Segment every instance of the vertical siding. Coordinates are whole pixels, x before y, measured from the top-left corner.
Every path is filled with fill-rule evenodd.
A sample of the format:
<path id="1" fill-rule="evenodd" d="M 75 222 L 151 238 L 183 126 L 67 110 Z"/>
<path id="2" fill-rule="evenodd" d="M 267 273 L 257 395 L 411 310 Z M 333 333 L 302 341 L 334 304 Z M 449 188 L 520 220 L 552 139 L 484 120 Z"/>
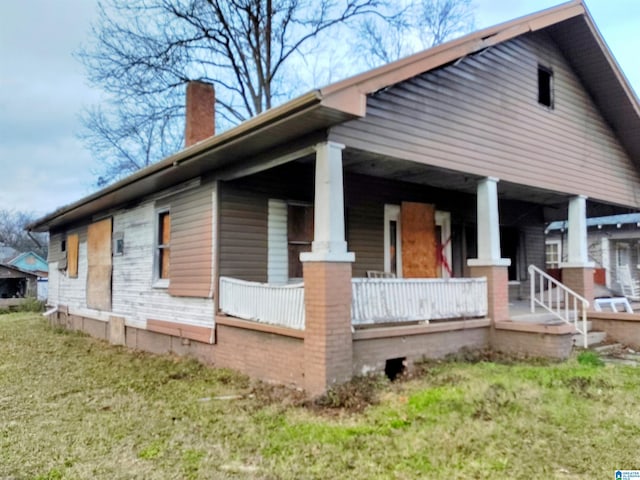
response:
<path id="1" fill-rule="evenodd" d="M 127 324 L 144 328 L 148 319 L 162 320 L 210 327 L 214 321 L 213 300 L 206 298 L 173 297 L 166 288 L 153 288 L 154 274 L 155 205 L 151 200 L 129 210 L 114 214 L 114 232 L 124 232 L 125 251 L 123 255 L 113 257 L 113 291 L 112 304 L 113 313 L 125 317 Z"/>
<path id="2" fill-rule="evenodd" d="M 220 183 L 220 275 L 250 281 L 267 282 L 267 276 L 268 250 L 267 200 L 265 196 L 256 194 L 249 190 L 242 190 L 226 184 Z"/>
<path id="3" fill-rule="evenodd" d="M 170 283 L 169 292 L 175 296 L 200 297 L 212 297 L 213 291 L 212 281 L 213 277 L 213 198 L 214 188 L 212 183 L 207 183 L 195 189 L 178 194 L 170 199 L 171 223 Z"/>
<path id="4" fill-rule="evenodd" d="M 268 283 L 288 283 L 287 217 L 287 205 L 285 201 L 274 199 L 269 199 L 268 204 Z"/>
<path id="5" fill-rule="evenodd" d="M 348 250 L 356 253 L 356 259 L 353 265 L 353 277 L 365 277 L 368 270 L 380 271 L 384 270 L 384 203 L 372 202 L 367 204 L 360 204 L 347 208 L 347 224 L 346 228 L 347 234 Z"/>
<path id="6" fill-rule="evenodd" d="M 592 198 L 625 205 L 640 206 L 636 193 L 640 180 L 639 174 L 613 132 L 603 119 L 575 73 L 552 40 L 543 31 L 521 36 L 443 68 L 420 75 L 368 97 L 366 117 L 332 128 L 331 139 L 362 150 L 483 176 L 494 176 L 507 181 L 573 194 L 585 194 Z M 555 106 L 551 111 L 537 103 L 537 68 L 539 63 L 552 69 L 554 74 Z"/>

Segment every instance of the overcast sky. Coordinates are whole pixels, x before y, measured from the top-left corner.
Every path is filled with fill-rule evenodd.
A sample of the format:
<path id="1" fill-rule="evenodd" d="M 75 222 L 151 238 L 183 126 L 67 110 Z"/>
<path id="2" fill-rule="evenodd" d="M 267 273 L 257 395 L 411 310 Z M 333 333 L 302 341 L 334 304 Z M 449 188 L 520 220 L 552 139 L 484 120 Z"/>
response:
<path id="1" fill-rule="evenodd" d="M 83 107 L 100 101 L 100 95 L 87 87 L 82 66 L 71 55 L 86 40 L 96 13 L 94 0 L 1 0 L 0 17 L 0 179 L 0 208 L 27 210 L 42 214 L 74 201 L 91 192 L 96 166 L 75 135 L 79 128 L 78 115 Z M 636 92 L 640 92 L 640 0 L 587 0 L 588 7 L 606 41 Z M 558 4 L 552 0 L 475 0 L 476 26 L 482 28 Z"/>

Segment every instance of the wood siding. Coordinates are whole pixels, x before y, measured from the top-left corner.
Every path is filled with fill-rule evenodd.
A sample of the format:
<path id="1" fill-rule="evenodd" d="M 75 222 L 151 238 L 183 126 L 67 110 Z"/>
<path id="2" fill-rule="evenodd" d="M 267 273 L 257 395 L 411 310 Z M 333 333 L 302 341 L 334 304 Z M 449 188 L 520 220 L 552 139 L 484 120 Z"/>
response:
<path id="1" fill-rule="evenodd" d="M 197 188 L 181 193 L 170 199 L 171 225 L 170 276 L 169 293 L 175 296 L 198 297 L 212 297 L 214 289 L 213 280 L 213 206 L 214 190 L 212 183 L 207 183 Z"/>
<path id="2" fill-rule="evenodd" d="M 267 197 L 245 190 L 240 190 L 227 184 L 220 184 L 220 276 L 226 276 L 250 281 L 267 282 L 267 263 L 268 235 L 267 220 L 268 214 Z"/>
<path id="3" fill-rule="evenodd" d="M 49 260 L 49 280 L 48 303 L 52 305 L 59 305 L 72 306 L 80 308 L 87 308 L 86 297 L 87 273 L 88 268 L 87 259 L 87 226 L 76 228 L 65 233 L 57 233 L 50 236 L 50 253 L 53 246 L 59 250 L 60 241 L 68 235 L 77 234 L 79 239 L 78 254 L 78 272 L 76 277 L 68 277 L 66 270 L 66 254 L 63 260 L 63 265 L 57 261 L 53 261 Z M 60 258 L 60 254 L 54 253 L 53 258 Z"/>
<path id="4" fill-rule="evenodd" d="M 213 300 L 208 298 L 175 297 L 170 294 L 167 288 L 154 288 L 154 263 L 156 202 L 148 201 L 132 209 L 119 212 L 114 215 L 114 232 L 124 232 L 124 255 L 113 256 L 113 314 L 125 317 L 127 324 L 144 328 L 148 319 L 152 319 L 193 325 L 212 326 L 214 319 Z M 162 203 L 167 203 L 163 198 Z"/>
<path id="5" fill-rule="evenodd" d="M 116 212 L 113 216 L 113 233 L 122 233 L 124 242 L 124 254 L 112 256 L 112 311 L 106 314 L 124 317 L 127 325 L 144 328 L 148 319 L 153 319 L 191 325 L 212 326 L 214 321 L 214 303 L 212 299 L 202 298 L 177 297 L 170 295 L 167 288 L 154 288 L 154 255 L 156 232 L 156 209 L 158 205 L 169 205 L 166 198 L 158 202 L 148 200 L 133 208 Z M 64 305 L 69 307 L 71 313 L 81 314 L 89 318 L 98 317 L 98 312 L 87 307 L 86 297 L 87 267 L 87 226 L 70 229 L 63 235 L 77 233 L 79 237 L 78 278 L 69 278 L 64 271 L 58 271 L 58 262 L 50 262 L 49 291 L 49 303 L 53 305 Z M 60 234 L 51 235 L 51 245 L 59 244 Z M 174 201 L 179 195 L 169 198 Z"/>
<path id="6" fill-rule="evenodd" d="M 592 198 L 622 205 L 640 206 L 640 176 L 612 130 L 604 120 L 568 62 L 547 34 L 540 32 L 525 35 L 465 58 L 455 64 L 424 74 L 368 97 L 366 117 L 332 128 L 329 139 L 363 150 L 481 176 L 493 176 L 511 182 L 572 194 L 585 194 Z M 549 109 L 538 104 L 537 68 L 539 64 L 552 69 L 554 78 L 554 109 Z"/>
<path id="7" fill-rule="evenodd" d="M 234 181 L 220 183 L 220 275 L 251 281 L 268 282 L 268 199 L 291 200 L 310 204 L 313 200 L 314 184 L 314 162 L 304 164 L 292 163 L 277 167 L 270 170 Z"/>

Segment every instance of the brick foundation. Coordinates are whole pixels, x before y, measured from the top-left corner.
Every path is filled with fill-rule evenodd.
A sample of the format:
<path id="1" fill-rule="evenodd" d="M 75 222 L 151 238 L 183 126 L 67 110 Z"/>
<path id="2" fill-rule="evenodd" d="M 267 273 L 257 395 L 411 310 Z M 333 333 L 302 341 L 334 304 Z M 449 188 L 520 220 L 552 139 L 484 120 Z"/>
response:
<path id="1" fill-rule="evenodd" d="M 490 345 L 493 350 L 516 355 L 525 355 L 533 357 L 560 359 L 568 359 L 573 347 L 573 338 L 574 330 L 572 326 L 567 324 L 557 325 L 549 325 L 507 321 L 496 323 L 492 332 Z"/>
<path id="2" fill-rule="evenodd" d="M 405 326 L 369 329 L 356 331 L 354 335 L 353 352 L 353 375 L 362 375 L 374 371 L 384 371 L 386 361 L 395 358 L 406 358 L 407 365 L 410 369 L 414 362 L 427 358 L 432 359 L 442 358 L 448 354 L 457 352 L 464 347 L 474 349 L 487 347 L 489 342 L 489 320 L 472 320 L 470 321 L 448 322 L 437 325 L 433 324 L 421 326 Z"/>
<path id="3" fill-rule="evenodd" d="M 592 303 L 594 298 L 594 268 L 574 267 L 562 268 L 562 282 L 569 288 L 585 298 Z"/>
<path id="4" fill-rule="evenodd" d="M 509 319 L 509 296 L 508 273 L 508 267 L 500 266 L 470 266 L 470 277 L 487 277 L 488 309 L 488 316 L 495 322 L 501 321 Z"/>
<path id="5" fill-rule="evenodd" d="M 235 319 L 237 326 L 225 325 L 220 321 L 217 327 L 217 344 L 211 344 L 129 326 L 124 327 L 124 343 L 126 347 L 161 355 L 172 354 L 195 359 L 205 364 L 232 369 L 264 381 L 294 386 L 300 388 L 304 388 L 304 346 L 302 332 L 293 331 L 288 334 L 273 333 L 268 327 L 257 325 L 255 330 L 249 322 Z M 65 327 L 70 330 L 81 331 L 101 340 L 109 340 L 110 323 L 61 312 L 50 319 L 52 325 Z M 287 330 L 275 328 L 274 331 Z"/>
<path id="6" fill-rule="evenodd" d="M 352 265 L 348 262 L 304 262 L 303 266 L 305 290 L 305 324 L 304 355 L 305 389 L 309 395 L 314 396 L 322 393 L 333 384 L 348 381 L 352 375 L 353 357 L 352 353 L 351 310 L 352 289 L 351 282 Z"/>
<path id="7" fill-rule="evenodd" d="M 592 323 L 593 330 L 602 331 L 607 332 L 607 339 L 632 347 L 637 350 L 640 350 L 640 314 L 619 313 L 607 312 L 588 312 L 588 318 Z"/>

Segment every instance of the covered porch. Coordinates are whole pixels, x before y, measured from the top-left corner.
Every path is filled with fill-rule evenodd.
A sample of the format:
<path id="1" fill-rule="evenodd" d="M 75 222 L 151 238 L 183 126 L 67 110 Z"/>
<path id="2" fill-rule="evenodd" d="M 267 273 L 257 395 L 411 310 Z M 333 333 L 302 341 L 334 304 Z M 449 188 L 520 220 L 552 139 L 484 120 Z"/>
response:
<path id="1" fill-rule="evenodd" d="M 499 324 L 506 331 L 505 342 L 511 342 L 509 301 L 529 297 L 528 265 L 544 266 L 544 222 L 570 215 L 569 235 L 577 253 L 564 265 L 572 289 L 587 297 L 593 295 L 584 226 L 587 212 L 615 211 L 615 208 L 577 196 L 439 168 L 388 156 L 374 155 L 327 141 L 288 157 L 286 162 L 245 175 L 240 170 L 220 184 L 219 202 L 219 310 L 221 315 L 242 320 L 242 325 L 265 325 L 300 332 L 291 335 L 303 339 L 305 356 L 320 370 L 311 376 L 319 383 L 305 388 L 323 390 L 328 384 L 352 377 L 357 339 L 396 338 L 397 358 L 404 358 L 401 337 L 457 331 L 474 333 L 451 342 L 452 347 L 489 344 L 489 332 Z M 424 347 L 412 350 L 414 359 L 430 355 Z M 556 333 L 566 339 L 572 328 L 561 328 Z M 383 278 L 368 278 L 367 272 L 379 272 Z M 514 345 L 527 344 L 519 339 Z"/>

